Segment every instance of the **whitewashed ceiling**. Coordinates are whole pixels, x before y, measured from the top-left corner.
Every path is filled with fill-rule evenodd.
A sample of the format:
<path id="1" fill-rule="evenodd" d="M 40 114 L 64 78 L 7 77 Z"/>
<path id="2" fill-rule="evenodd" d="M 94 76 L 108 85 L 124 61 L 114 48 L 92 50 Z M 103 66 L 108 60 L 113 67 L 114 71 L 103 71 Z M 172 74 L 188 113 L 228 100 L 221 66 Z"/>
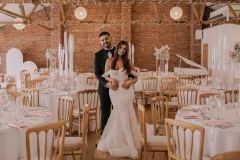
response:
<path id="1" fill-rule="evenodd" d="M 19 6 L 19 3 L 8 3 L 2 8 L 7 10 L 18 14 L 21 15 L 21 10 Z M 22 4 L 24 7 L 25 13 L 27 17 L 31 12 L 35 5 L 32 3 L 22 3 Z M 0 13 L 0 21 L 13 22 L 14 18 L 14 17 L 9 16 L 3 13 Z M 42 5 L 38 5 L 36 9 L 35 10 L 36 13 L 38 11 L 44 8 L 43 7 Z M 48 3 L 47 3 L 43 3 L 45 7 L 52 5 Z M 6 24 L 0 24 L 0 27 L 4 25 Z M 0 7 L 2 5 L 4 5 L 0 3 Z"/>

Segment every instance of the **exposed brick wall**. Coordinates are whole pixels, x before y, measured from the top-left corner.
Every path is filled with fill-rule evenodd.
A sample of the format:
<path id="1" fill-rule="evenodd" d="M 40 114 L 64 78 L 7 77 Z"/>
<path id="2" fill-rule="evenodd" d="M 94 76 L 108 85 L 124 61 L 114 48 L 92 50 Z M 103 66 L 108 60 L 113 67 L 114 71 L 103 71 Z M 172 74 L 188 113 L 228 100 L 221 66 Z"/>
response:
<path id="1" fill-rule="evenodd" d="M 111 33 L 114 44 L 123 39 L 130 41 L 135 45 L 135 65 L 139 67 L 155 70 L 155 58 L 153 55 L 155 47 L 159 47 L 166 44 L 170 44 L 170 50 L 171 54 L 170 63 L 170 69 L 171 69 L 178 64 L 178 60 L 174 54 L 177 53 L 190 59 L 190 25 L 178 23 L 174 24 L 169 16 L 169 12 L 173 4 L 161 4 L 157 3 L 153 5 L 149 3 L 139 4 L 117 4 L 113 3 L 112 5 L 91 5 L 85 6 L 88 12 L 87 18 L 83 21 L 77 20 L 72 11 L 68 18 L 68 23 L 65 30 L 73 33 L 75 40 L 74 63 L 74 70 L 77 70 L 81 72 L 92 72 L 94 69 L 94 53 L 101 48 L 98 37 L 98 34 L 102 31 L 108 31 Z M 0 55 L 1 57 L 5 56 L 6 51 L 11 47 L 17 47 L 24 53 L 24 60 L 31 60 L 37 63 L 39 67 L 45 66 L 44 57 L 46 47 L 47 48 L 56 48 L 59 42 L 62 37 L 62 33 L 64 29 L 60 27 L 60 16 L 59 12 L 60 8 L 58 3 L 53 5 L 50 10 L 51 20 L 50 27 L 54 27 L 54 30 L 50 31 L 36 25 L 30 25 L 23 31 L 16 31 L 12 26 L 7 26 L 0 29 Z M 181 4 L 184 14 L 183 20 L 189 23 L 190 13 L 190 6 L 188 5 Z M 194 54 L 194 61 L 200 63 L 200 45 L 199 41 L 196 41 L 196 54 Z M 42 16 L 37 18 L 39 19 L 47 20 L 43 13 L 37 13 Z M 3 63 L 0 67 L 0 72 L 5 70 L 5 64 Z M 106 16 L 109 6 L 110 8 L 108 16 Z M 70 5 L 65 8 L 71 7 Z"/>
<path id="2" fill-rule="evenodd" d="M 30 24 L 32 25 L 27 25 L 24 30 L 20 31 L 15 29 L 12 25 L 7 25 L 1 28 L 0 29 L 0 55 L 2 58 L 2 63 L 0 66 L 0 72 L 5 72 L 6 67 L 6 54 L 9 49 L 14 47 L 22 51 L 24 61 L 32 61 L 36 63 L 38 67 L 45 67 L 45 54 L 46 48 L 50 48 L 52 44 L 48 42 L 51 38 L 51 31 L 43 28 L 35 24 Z M 33 19 L 36 19 L 46 21 L 46 17 L 43 12 L 38 12 L 34 14 Z"/>

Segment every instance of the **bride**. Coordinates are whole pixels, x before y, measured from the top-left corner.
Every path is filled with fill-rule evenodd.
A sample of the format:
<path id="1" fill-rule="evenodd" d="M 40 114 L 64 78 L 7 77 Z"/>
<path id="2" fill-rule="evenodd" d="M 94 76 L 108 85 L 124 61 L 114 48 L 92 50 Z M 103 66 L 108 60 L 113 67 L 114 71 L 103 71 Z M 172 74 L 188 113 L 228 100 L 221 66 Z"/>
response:
<path id="1" fill-rule="evenodd" d="M 108 152 L 114 157 L 129 157 L 135 159 L 139 159 L 140 143 L 140 127 L 137 120 L 133 106 L 134 94 L 133 88 L 132 86 L 137 80 L 134 64 L 128 59 L 128 53 L 129 47 L 127 41 L 120 41 L 116 47 L 114 57 L 110 58 L 106 61 L 105 70 L 104 76 L 107 81 L 111 83 L 118 83 L 119 85 L 118 89 L 110 90 L 109 92 L 112 104 L 113 104 L 113 109 L 107 123 L 97 147 L 97 149 L 103 152 Z"/>

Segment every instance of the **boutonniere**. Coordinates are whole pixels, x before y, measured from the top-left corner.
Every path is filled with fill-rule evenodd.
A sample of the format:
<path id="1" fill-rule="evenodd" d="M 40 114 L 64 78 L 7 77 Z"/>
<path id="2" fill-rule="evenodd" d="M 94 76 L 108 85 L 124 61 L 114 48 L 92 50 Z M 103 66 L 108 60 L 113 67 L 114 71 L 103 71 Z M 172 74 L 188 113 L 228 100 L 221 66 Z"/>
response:
<path id="1" fill-rule="evenodd" d="M 111 58 L 112 56 L 112 54 L 109 50 L 108 54 L 108 58 Z"/>

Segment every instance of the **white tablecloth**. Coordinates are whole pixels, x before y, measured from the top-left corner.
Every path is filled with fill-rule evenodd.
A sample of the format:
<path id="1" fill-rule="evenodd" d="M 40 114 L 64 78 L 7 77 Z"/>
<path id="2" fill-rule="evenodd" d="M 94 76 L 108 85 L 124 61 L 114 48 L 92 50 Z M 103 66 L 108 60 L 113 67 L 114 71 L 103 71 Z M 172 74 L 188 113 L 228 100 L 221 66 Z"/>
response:
<path id="1" fill-rule="evenodd" d="M 233 109 L 226 109 L 223 111 L 216 111 L 218 110 L 213 111 L 214 115 L 214 118 L 217 114 L 219 117 L 217 118 L 221 117 L 221 120 L 225 122 L 230 122 L 234 124 L 234 127 L 227 128 L 223 129 L 216 127 L 205 125 L 202 120 L 196 119 L 184 119 L 183 115 L 190 111 L 186 111 L 180 110 L 178 111 L 175 119 L 187 122 L 194 124 L 202 125 L 205 129 L 204 149 L 203 154 L 206 157 L 212 156 L 217 154 L 220 153 L 231 151 L 240 150 L 240 123 L 236 123 L 237 121 L 238 116 L 235 110 Z"/>
<path id="2" fill-rule="evenodd" d="M 4 108 L 0 108 L 0 156 L 0 160 L 8 160 L 27 159 L 25 158 L 26 152 L 26 139 L 25 134 L 26 128 L 16 129 L 17 128 L 12 128 L 8 126 L 10 120 L 13 120 L 13 117 L 16 118 L 19 116 L 19 113 L 15 113 L 15 114 L 3 109 Z M 29 124 L 31 125 L 29 126 L 34 126 L 38 124 L 46 123 L 49 119 L 49 118 L 34 119 L 30 119 L 25 117 L 20 118 L 25 122 Z M 31 149 L 34 150 L 34 148 Z"/>

